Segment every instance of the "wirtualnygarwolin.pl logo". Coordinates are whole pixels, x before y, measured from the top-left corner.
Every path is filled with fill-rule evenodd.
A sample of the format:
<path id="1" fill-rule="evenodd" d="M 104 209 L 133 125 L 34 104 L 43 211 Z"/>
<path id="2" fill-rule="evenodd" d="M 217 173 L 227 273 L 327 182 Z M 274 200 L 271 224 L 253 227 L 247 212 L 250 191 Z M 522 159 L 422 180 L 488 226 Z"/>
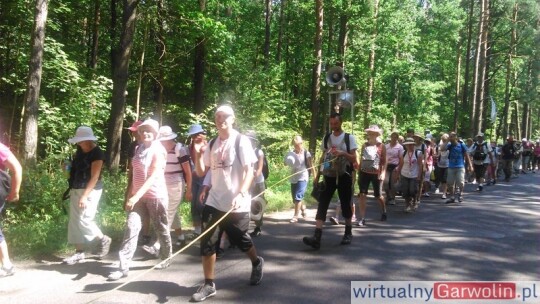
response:
<path id="1" fill-rule="evenodd" d="M 351 281 L 351 303 L 374 304 L 405 304 L 428 303 L 457 304 L 475 304 L 479 303 L 483 304 L 498 303 L 504 304 L 509 303 L 540 303 L 540 281 Z"/>

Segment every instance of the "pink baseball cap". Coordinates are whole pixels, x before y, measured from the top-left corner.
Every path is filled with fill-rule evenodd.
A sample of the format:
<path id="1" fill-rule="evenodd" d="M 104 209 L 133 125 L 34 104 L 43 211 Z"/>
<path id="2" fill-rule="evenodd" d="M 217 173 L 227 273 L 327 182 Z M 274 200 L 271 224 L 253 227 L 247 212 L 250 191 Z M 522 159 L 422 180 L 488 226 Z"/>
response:
<path id="1" fill-rule="evenodd" d="M 138 128 L 143 122 L 143 121 L 138 120 L 140 121 L 136 121 L 129 127 L 127 129 L 133 132 L 136 132 Z"/>

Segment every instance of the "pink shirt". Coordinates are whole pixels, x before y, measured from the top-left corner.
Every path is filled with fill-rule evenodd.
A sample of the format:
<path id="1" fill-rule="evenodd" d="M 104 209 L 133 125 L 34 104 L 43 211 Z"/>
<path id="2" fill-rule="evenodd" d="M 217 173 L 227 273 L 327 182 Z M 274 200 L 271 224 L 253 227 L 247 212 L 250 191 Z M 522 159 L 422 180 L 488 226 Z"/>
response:
<path id="1" fill-rule="evenodd" d="M 0 169 L 5 169 L 4 163 L 9 157 L 12 153 L 9 149 L 8 147 L 1 143 L 0 144 Z"/>
<path id="2" fill-rule="evenodd" d="M 162 158 L 163 164 L 165 164 L 167 153 L 164 147 L 158 141 L 154 141 L 148 149 L 142 144 L 137 147 L 132 161 L 133 173 L 132 194 L 134 194 L 141 188 L 144 183 L 152 173 L 150 169 L 154 157 Z M 142 197 L 144 198 L 159 199 L 163 199 L 168 197 L 164 174 L 164 170 L 163 169 L 162 174 L 158 175 L 151 187 Z"/>
<path id="3" fill-rule="evenodd" d="M 535 156 L 540 157 L 540 146 L 535 146 L 533 152 Z"/>
<path id="4" fill-rule="evenodd" d="M 390 143 L 386 145 L 386 149 L 387 163 L 393 165 L 399 165 L 399 161 L 400 155 L 403 155 L 404 151 L 404 149 L 402 145 L 398 143 L 397 143 L 392 147 Z"/>

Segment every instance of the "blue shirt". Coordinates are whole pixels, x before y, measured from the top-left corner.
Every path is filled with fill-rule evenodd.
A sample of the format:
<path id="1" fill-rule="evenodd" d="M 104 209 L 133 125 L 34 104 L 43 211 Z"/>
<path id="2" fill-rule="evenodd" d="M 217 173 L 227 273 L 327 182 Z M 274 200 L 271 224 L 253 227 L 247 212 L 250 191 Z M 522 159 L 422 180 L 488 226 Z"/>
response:
<path id="1" fill-rule="evenodd" d="M 456 144 L 448 143 L 447 148 L 449 152 L 448 159 L 449 159 L 449 163 L 448 168 L 464 168 L 465 166 L 465 153 L 467 153 L 467 149 L 465 145 L 465 144 L 459 142 Z"/>

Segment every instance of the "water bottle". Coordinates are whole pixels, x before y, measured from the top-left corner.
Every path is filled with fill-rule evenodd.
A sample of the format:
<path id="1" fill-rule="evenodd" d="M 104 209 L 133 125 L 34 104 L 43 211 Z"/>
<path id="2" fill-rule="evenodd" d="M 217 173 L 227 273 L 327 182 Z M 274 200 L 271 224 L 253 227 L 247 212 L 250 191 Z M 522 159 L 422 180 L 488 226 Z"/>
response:
<path id="1" fill-rule="evenodd" d="M 65 159 L 64 162 L 64 167 L 63 165 L 64 172 L 67 177 L 69 177 L 72 166 L 72 161 L 69 159 Z"/>

